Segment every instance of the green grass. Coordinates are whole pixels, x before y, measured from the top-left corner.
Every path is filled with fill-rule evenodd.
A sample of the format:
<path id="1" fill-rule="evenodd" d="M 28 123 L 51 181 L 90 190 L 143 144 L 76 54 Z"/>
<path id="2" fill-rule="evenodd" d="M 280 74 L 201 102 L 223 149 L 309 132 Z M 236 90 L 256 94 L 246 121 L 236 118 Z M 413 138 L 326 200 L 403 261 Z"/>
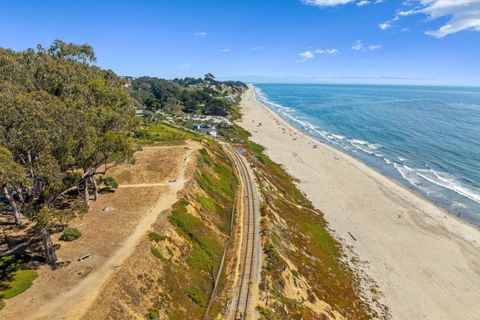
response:
<path id="1" fill-rule="evenodd" d="M 187 263 L 191 268 L 199 270 L 202 270 L 206 272 L 210 272 L 213 265 L 213 261 L 211 256 L 201 247 L 197 244 L 196 243 L 188 255 L 186 259 Z"/>
<path id="2" fill-rule="evenodd" d="M 187 131 L 183 130 L 161 123 L 154 124 L 146 124 L 139 128 L 135 130 L 134 134 L 134 138 L 135 142 L 142 144 L 146 144 L 158 142 L 176 141 L 180 140 L 191 139 L 198 139 L 199 136 Z"/>
<path id="3" fill-rule="evenodd" d="M 208 197 L 203 196 L 199 196 L 197 199 L 197 200 L 201 205 L 204 209 L 213 212 L 218 212 L 222 209 L 220 205 L 213 199 Z"/>
<path id="4" fill-rule="evenodd" d="M 28 289 L 32 285 L 33 281 L 37 278 L 38 274 L 32 270 L 18 270 L 13 273 L 11 281 L 6 281 L 1 283 L 0 298 L 9 299 L 14 297 Z"/>
<path id="5" fill-rule="evenodd" d="M 206 307 L 208 302 L 208 296 L 201 290 L 197 288 L 190 288 L 185 292 L 188 297 L 198 305 L 202 307 Z"/>
<path id="6" fill-rule="evenodd" d="M 212 258 L 216 258 L 222 254 L 223 248 L 219 242 L 211 237 L 210 231 L 203 221 L 187 212 L 186 207 L 188 203 L 185 199 L 182 199 L 173 205 L 173 210 L 169 218 L 172 224 L 177 227 L 181 234 L 186 235 L 191 240 L 197 244 Z"/>
<path id="7" fill-rule="evenodd" d="M 221 136 L 225 137 L 226 140 L 237 143 L 242 143 L 248 141 L 248 140 L 251 135 L 250 133 L 242 128 L 235 124 L 231 125 L 221 125 L 216 128 Z"/>
<path id="8" fill-rule="evenodd" d="M 152 256 L 153 255 L 157 258 L 163 261 L 166 260 L 164 256 L 162 254 L 158 249 L 158 248 L 152 246 L 151 249 Z"/>
<path id="9" fill-rule="evenodd" d="M 235 191 L 235 176 L 231 167 L 225 162 L 217 158 L 214 162 L 206 149 L 200 149 L 200 157 L 203 162 L 210 170 L 203 168 L 196 177 L 196 180 L 199 186 L 213 198 L 219 202 L 229 202 L 233 199 Z"/>
<path id="10" fill-rule="evenodd" d="M 148 236 L 151 241 L 155 241 L 157 243 L 166 239 L 166 236 L 161 235 L 155 232 L 150 232 L 148 235 Z"/>
<path id="11" fill-rule="evenodd" d="M 165 277 L 161 280 L 165 287 L 170 301 L 175 302 L 167 308 L 168 319 L 176 320 L 183 319 L 198 319 L 202 317 L 210 294 L 213 288 L 212 272 L 216 275 L 223 251 L 224 238 L 214 231 L 215 225 L 226 236 L 230 221 L 236 180 L 229 159 L 219 144 L 209 139 L 203 139 L 202 144 L 206 147 L 199 152 L 199 159 L 195 176 L 196 186 L 188 191 L 185 196 L 174 204 L 168 219 L 187 245 L 178 257 L 185 263 L 175 264 L 170 260 L 164 262 Z M 199 214 L 197 215 L 190 211 L 190 205 Z M 182 305 L 182 309 L 171 307 L 175 305 Z"/>
<path id="12" fill-rule="evenodd" d="M 10 255 L 0 259 L 0 298 L 9 299 L 25 291 L 31 286 L 33 281 L 37 276 L 36 272 L 27 268 L 28 257 L 25 255 Z"/>
<path id="13" fill-rule="evenodd" d="M 333 239 L 324 226 L 318 223 L 311 223 L 313 224 L 308 224 L 306 229 L 313 240 L 326 251 L 332 255 L 338 255 L 338 249 Z"/>

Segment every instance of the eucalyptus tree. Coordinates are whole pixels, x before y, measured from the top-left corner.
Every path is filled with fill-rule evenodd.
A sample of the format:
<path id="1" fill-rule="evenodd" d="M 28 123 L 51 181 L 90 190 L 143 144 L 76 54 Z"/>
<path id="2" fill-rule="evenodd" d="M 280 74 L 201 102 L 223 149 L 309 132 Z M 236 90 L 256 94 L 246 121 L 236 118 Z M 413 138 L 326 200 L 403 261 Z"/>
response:
<path id="1" fill-rule="evenodd" d="M 19 52 L 0 48 L 0 166 L 0 191 L 7 201 L 17 224 L 21 224 L 22 215 L 35 223 L 44 245 L 48 263 L 54 263 L 56 259 L 48 231 L 50 226 L 67 216 L 71 216 L 78 207 L 69 194 L 74 190 L 81 192 L 86 205 L 90 205 L 90 192 L 97 196 L 96 176 L 104 173 L 115 164 L 130 160 L 134 152 L 128 138 L 136 122 L 132 100 L 124 87 L 124 81 L 111 71 L 101 69 L 93 65 L 96 58 L 93 49 L 88 45 L 77 45 L 56 40 L 49 48 L 38 47 Z"/>

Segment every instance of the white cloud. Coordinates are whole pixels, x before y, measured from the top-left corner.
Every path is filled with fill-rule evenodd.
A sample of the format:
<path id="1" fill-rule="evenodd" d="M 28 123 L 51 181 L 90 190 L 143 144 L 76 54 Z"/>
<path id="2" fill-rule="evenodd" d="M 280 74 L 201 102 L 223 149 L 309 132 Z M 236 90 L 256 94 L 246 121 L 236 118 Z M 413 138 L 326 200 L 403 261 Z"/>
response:
<path id="1" fill-rule="evenodd" d="M 367 50 L 371 51 L 380 49 L 382 46 L 379 44 L 369 45 L 365 45 L 363 41 L 361 40 L 359 40 L 354 43 L 353 44 L 351 48 L 352 50 L 361 51 L 367 51 Z"/>
<path id="2" fill-rule="evenodd" d="M 322 7 L 332 7 L 334 6 L 347 4 L 356 1 L 354 0 L 301 0 L 304 4 Z"/>
<path id="3" fill-rule="evenodd" d="M 359 40 L 357 41 L 352 45 L 351 49 L 359 51 L 362 50 L 364 50 L 364 45 L 362 41 L 363 40 Z"/>
<path id="4" fill-rule="evenodd" d="M 330 55 L 335 54 L 339 52 L 338 49 L 334 48 L 330 49 L 318 49 L 314 50 L 314 53 L 317 54 L 321 54 Z"/>
<path id="5" fill-rule="evenodd" d="M 249 50 L 253 51 L 257 51 L 265 49 L 261 46 L 256 46 L 258 47 L 254 47 Z"/>
<path id="6" fill-rule="evenodd" d="M 297 61 L 303 62 L 314 58 L 314 53 L 311 51 L 306 51 L 301 53 L 297 56 L 299 56 L 299 60 Z"/>
<path id="7" fill-rule="evenodd" d="M 368 46 L 368 50 L 369 50 L 371 51 L 380 49 L 382 46 L 378 44 L 374 45 L 370 45 Z"/>
<path id="8" fill-rule="evenodd" d="M 304 62 L 308 60 L 312 59 L 317 55 L 332 55 L 336 54 L 340 51 L 339 50 L 335 48 L 331 48 L 333 49 L 317 49 L 312 51 L 310 50 L 303 52 L 298 55 L 299 59 L 294 62 Z"/>
<path id="9" fill-rule="evenodd" d="M 436 30 L 429 30 L 424 33 L 439 38 L 462 31 L 476 31 L 480 32 L 480 0 L 412 0 L 403 4 L 413 6 L 415 7 L 413 9 L 403 10 L 399 10 L 394 18 L 394 19 L 398 20 L 402 17 L 409 16 L 415 14 L 423 14 L 428 16 L 430 21 L 441 18 L 448 18 L 449 20 Z"/>
<path id="10" fill-rule="evenodd" d="M 403 28 L 399 31 L 402 32 L 407 32 L 411 30 L 408 28 Z"/>
<path id="11" fill-rule="evenodd" d="M 340 5 L 343 5 L 351 3 L 356 3 L 357 6 L 360 7 L 374 3 L 376 4 L 381 3 L 385 0 L 300 0 L 303 4 L 321 7 L 332 7 Z"/>
<path id="12" fill-rule="evenodd" d="M 231 49 L 229 48 L 225 48 L 218 51 L 225 53 L 230 52 L 231 52 Z"/>
<path id="13" fill-rule="evenodd" d="M 195 36 L 200 37 L 204 37 L 208 34 L 205 32 L 197 32 L 193 34 Z"/>
<path id="14" fill-rule="evenodd" d="M 386 30 L 391 28 L 392 26 L 391 22 L 390 21 L 386 21 L 386 22 L 379 24 L 379 28 L 382 30 Z"/>
<path id="15" fill-rule="evenodd" d="M 370 4 L 370 1 L 366 0 L 362 0 L 356 3 L 356 5 L 360 7 Z"/>

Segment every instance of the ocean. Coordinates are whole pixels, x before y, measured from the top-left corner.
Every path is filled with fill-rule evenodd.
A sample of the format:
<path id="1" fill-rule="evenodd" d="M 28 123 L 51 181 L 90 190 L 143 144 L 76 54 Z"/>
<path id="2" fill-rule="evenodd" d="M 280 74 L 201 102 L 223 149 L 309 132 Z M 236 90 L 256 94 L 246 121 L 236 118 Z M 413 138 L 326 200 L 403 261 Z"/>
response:
<path id="1" fill-rule="evenodd" d="M 480 226 L 480 88 L 409 86 L 362 85 L 254 84 L 257 100 L 307 134 L 346 152 L 386 175 L 392 177 L 426 197 L 439 206 L 475 225 Z"/>

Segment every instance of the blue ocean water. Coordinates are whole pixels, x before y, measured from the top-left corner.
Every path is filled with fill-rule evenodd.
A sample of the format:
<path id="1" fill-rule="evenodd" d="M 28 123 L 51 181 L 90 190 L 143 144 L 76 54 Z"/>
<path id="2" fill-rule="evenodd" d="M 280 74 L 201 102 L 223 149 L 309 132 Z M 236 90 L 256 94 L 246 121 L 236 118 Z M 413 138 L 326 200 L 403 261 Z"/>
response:
<path id="1" fill-rule="evenodd" d="M 419 192 L 440 206 L 480 227 L 480 88 L 405 86 L 275 84 L 255 84 L 256 97 L 259 101 L 311 136 L 345 151 L 387 175 L 396 179 Z"/>

